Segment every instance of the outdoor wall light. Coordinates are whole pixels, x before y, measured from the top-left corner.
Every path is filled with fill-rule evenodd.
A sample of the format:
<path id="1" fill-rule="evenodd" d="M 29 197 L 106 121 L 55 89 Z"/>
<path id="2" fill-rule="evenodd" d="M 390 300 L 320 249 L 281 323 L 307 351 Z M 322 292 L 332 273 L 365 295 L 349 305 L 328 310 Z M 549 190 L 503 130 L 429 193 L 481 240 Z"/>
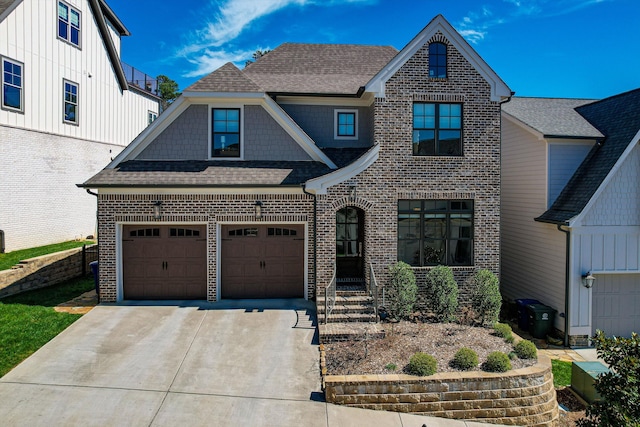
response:
<path id="1" fill-rule="evenodd" d="M 592 288 L 593 285 L 596 279 L 590 272 L 586 272 L 588 273 L 582 275 L 582 284 L 587 288 Z"/>
<path id="2" fill-rule="evenodd" d="M 262 202 L 258 200 L 259 201 L 256 201 L 254 206 L 255 210 L 255 218 L 257 219 L 261 219 L 262 217 Z"/>
<path id="3" fill-rule="evenodd" d="M 153 207 L 153 215 L 154 219 L 158 220 L 161 219 L 162 215 L 162 202 L 160 201 L 155 201 Z"/>

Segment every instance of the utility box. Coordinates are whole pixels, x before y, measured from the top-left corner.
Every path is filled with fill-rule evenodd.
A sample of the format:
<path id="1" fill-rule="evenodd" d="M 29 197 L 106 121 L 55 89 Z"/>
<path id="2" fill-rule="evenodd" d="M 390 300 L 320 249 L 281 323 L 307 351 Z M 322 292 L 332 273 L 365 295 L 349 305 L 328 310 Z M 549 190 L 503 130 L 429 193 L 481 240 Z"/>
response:
<path id="1" fill-rule="evenodd" d="M 526 306 L 529 316 L 529 333 L 535 338 L 545 338 L 553 325 L 556 310 L 543 304 L 530 304 Z"/>
<path id="2" fill-rule="evenodd" d="M 601 396 L 595 389 L 595 381 L 599 374 L 607 373 L 609 370 L 605 365 L 598 361 L 592 362 L 573 362 L 572 367 L 571 388 L 575 391 L 588 403 L 592 403 L 597 400 L 602 400 Z"/>

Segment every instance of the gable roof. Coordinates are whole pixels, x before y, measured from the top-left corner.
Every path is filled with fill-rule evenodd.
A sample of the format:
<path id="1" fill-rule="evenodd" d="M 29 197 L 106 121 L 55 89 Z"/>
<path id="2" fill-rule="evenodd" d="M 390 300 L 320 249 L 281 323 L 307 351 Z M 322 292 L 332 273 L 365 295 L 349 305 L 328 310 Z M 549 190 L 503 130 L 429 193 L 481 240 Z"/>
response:
<path id="1" fill-rule="evenodd" d="M 341 44 L 314 44 L 284 43 L 245 68 L 243 73 L 267 92 L 274 94 L 312 94 L 335 95 L 356 95 L 378 71 L 384 67 L 399 52 L 394 47 Z"/>
<path id="2" fill-rule="evenodd" d="M 185 89 L 185 92 L 193 91 L 198 92 L 264 92 L 258 85 L 245 75 L 233 64 L 229 62 Z"/>
<path id="3" fill-rule="evenodd" d="M 11 11 L 21 0 L 0 0 L 0 23 Z"/>
<path id="4" fill-rule="evenodd" d="M 540 98 L 522 97 L 513 97 L 510 102 L 502 104 L 502 111 L 508 114 L 541 134 L 542 138 L 592 138 L 599 139 L 605 136 L 574 109 L 574 108 L 597 101 L 590 99 Z"/>
<path id="5" fill-rule="evenodd" d="M 442 15 L 438 15 L 417 35 L 382 69 L 366 85 L 367 91 L 376 92 L 376 96 L 384 97 L 385 83 L 420 49 L 439 31 L 476 70 L 487 82 L 491 88 L 491 100 L 495 102 L 508 98 L 513 94 L 509 88 L 502 80 L 468 43 L 451 25 Z"/>
<path id="6" fill-rule="evenodd" d="M 581 213 L 608 177 L 624 159 L 625 153 L 630 152 L 630 146 L 638 136 L 640 129 L 640 88 L 632 91 L 621 94 L 593 103 L 577 107 L 576 111 L 602 133 L 606 136 L 602 143 L 593 147 L 553 204 L 550 208 L 535 221 L 565 224 Z"/>

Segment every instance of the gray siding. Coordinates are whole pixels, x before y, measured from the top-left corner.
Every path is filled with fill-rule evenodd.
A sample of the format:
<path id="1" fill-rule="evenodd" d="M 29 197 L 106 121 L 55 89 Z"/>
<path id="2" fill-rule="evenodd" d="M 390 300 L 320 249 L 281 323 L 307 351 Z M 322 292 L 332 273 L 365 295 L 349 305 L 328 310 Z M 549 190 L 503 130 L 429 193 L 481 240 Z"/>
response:
<path id="1" fill-rule="evenodd" d="M 251 106 L 247 105 L 244 108 L 244 156 L 244 160 L 281 160 L 286 161 L 311 160 L 310 156 L 303 150 L 300 146 L 261 106 Z"/>
<path id="2" fill-rule="evenodd" d="M 208 113 L 206 105 L 193 105 L 188 108 L 155 139 L 137 158 L 140 160 L 204 160 L 208 158 Z"/>
<path id="3" fill-rule="evenodd" d="M 373 108 L 369 107 L 320 106 L 312 105 L 301 105 L 285 104 L 281 106 L 316 143 L 320 147 L 365 147 L 372 146 Z M 358 140 L 334 139 L 334 111 L 337 109 L 349 109 L 358 110 Z"/>
<path id="4" fill-rule="evenodd" d="M 587 144 L 574 143 L 570 144 L 549 144 L 549 161 L 548 200 L 547 207 L 551 206 L 592 147 L 593 143 Z"/>

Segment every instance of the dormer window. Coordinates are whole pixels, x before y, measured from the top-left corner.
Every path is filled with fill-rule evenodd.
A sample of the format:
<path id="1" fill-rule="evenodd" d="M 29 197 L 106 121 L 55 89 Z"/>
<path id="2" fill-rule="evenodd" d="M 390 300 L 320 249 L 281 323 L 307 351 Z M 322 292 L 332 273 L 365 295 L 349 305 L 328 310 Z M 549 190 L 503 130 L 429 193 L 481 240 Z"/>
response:
<path id="1" fill-rule="evenodd" d="M 77 47 L 80 47 L 80 12 L 72 7 L 63 2 L 58 2 L 58 37 L 63 40 Z"/>
<path id="2" fill-rule="evenodd" d="M 358 128 L 358 109 L 351 110 L 347 109 L 336 109 L 334 112 L 334 139 L 349 139 L 353 140 L 358 138 L 357 132 Z"/>
<path id="3" fill-rule="evenodd" d="M 238 108 L 212 108 L 212 138 L 211 157 L 216 158 L 241 158 L 241 110 Z"/>
<path id="4" fill-rule="evenodd" d="M 439 42 L 429 43 L 429 78 L 443 79 L 447 78 L 447 46 L 443 43 Z"/>

